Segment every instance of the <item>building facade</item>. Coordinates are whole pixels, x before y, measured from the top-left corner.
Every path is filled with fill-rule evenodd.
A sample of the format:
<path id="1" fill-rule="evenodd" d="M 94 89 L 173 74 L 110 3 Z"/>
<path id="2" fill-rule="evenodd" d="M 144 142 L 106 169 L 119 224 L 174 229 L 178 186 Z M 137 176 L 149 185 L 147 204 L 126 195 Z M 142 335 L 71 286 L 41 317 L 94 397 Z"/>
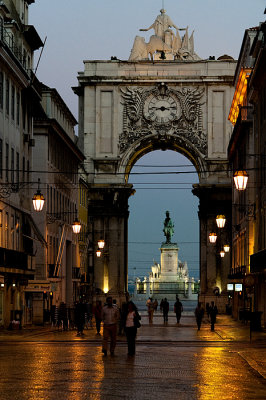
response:
<path id="1" fill-rule="evenodd" d="M 33 156 L 33 182 L 40 182 L 40 188 L 45 200 L 43 211 L 34 213 L 34 222 L 45 239 L 46 243 L 36 242 L 36 270 L 35 281 L 30 281 L 27 289 L 35 310 L 34 317 L 34 322 L 41 321 L 46 318 L 50 319 L 49 313 L 54 306 L 59 306 L 62 301 L 68 308 L 73 307 L 73 303 L 79 298 L 81 276 L 80 272 L 81 260 L 79 252 L 79 244 L 78 235 L 73 232 L 72 225 L 74 221 L 78 216 L 79 208 L 79 184 L 78 171 L 79 165 L 83 160 L 83 156 L 75 143 L 75 135 L 74 128 L 77 122 L 56 90 L 42 84 L 42 112 L 34 118 L 34 134 L 35 146 Z M 37 184 L 34 189 L 36 192 Z"/>
<path id="2" fill-rule="evenodd" d="M 266 239 L 265 232 L 266 223 L 265 216 L 265 189 L 266 153 L 265 140 L 266 136 L 265 89 L 266 85 L 265 62 L 265 22 L 259 26 L 245 31 L 235 76 L 235 92 L 229 116 L 234 128 L 228 149 L 229 160 L 234 171 L 246 171 L 248 178 L 247 189 L 239 191 L 233 186 L 232 223 L 232 268 L 229 275 L 232 292 L 232 304 L 234 317 L 239 318 L 254 319 L 255 325 L 260 326 L 260 320 L 265 327 L 265 315 L 266 311 L 265 298 Z"/>
<path id="3" fill-rule="evenodd" d="M 31 216 L 31 172 L 32 166 L 33 134 L 32 126 L 33 116 L 40 101 L 40 93 L 33 79 L 33 71 L 34 51 L 43 45 L 41 39 L 33 26 L 28 24 L 28 9 L 33 0 L 22 0 L 18 1 L 6 0 L 0 2 L 0 255 L 0 324 L 7 326 L 21 326 L 21 322 L 25 322 L 26 316 L 25 310 L 27 301 L 24 291 L 29 279 L 33 279 L 35 272 L 35 260 L 33 249 L 32 233 L 34 229 Z"/>

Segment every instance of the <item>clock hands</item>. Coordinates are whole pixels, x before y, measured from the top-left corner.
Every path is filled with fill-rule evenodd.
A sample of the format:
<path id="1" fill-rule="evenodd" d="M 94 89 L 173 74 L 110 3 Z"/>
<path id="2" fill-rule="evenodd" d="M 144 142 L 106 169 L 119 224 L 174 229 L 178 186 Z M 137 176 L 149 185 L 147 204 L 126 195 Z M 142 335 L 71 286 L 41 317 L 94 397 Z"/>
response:
<path id="1" fill-rule="evenodd" d="M 150 109 L 154 109 L 163 111 L 172 109 L 176 109 L 176 107 L 174 106 L 167 107 L 163 106 L 158 107 L 154 106 L 153 106 L 151 107 L 150 108 Z"/>

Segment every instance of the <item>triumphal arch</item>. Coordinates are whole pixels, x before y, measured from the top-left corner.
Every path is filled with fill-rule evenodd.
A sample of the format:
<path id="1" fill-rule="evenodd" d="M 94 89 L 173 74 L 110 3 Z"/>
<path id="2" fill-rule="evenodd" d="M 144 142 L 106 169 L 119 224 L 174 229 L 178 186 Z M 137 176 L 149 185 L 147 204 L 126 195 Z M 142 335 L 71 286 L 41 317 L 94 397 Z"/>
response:
<path id="1" fill-rule="evenodd" d="M 228 273 L 230 268 L 230 255 L 222 260 L 219 254 L 223 234 L 230 241 L 230 229 L 224 230 L 216 245 L 209 244 L 208 235 L 213 230 L 216 214 L 226 214 L 228 228 L 230 227 L 231 211 L 231 174 L 228 169 L 227 148 L 231 133 L 231 127 L 227 119 L 233 94 L 233 80 L 236 63 L 231 57 L 224 56 L 215 61 L 212 56 L 206 60 L 199 58 L 194 49 L 194 38 L 187 28 L 178 28 L 163 9 L 152 25 L 139 31 L 152 31 L 148 43 L 141 35 L 136 37 L 128 60 L 120 60 L 115 57 L 107 61 L 84 61 L 84 71 L 79 73 L 78 78 L 79 86 L 73 89 L 79 98 L 79 141 L 86 158 L 83 173 L 86 178 L 89 194 L 88 213 L 90 222 L 89 237 L 89 270 L 92 274 L 95 292 L 101 295 L 108 292 L 122 299 L 127 289 L 128 203 L 128 199 L 134 192 L 134 188 L 127 182 L 130 172 L 135 162 L 146 153 L 159 149 L 168 149 L 182 153 L 193 163 L 198 173 L 199 181 L 193 188 L 193 192 L 199 199 L 200 245 L 200 275 L 202 296 L 213 296 L 214 290 L 218 288 L 221 293 L 225 293 Z M 103 238 L 106 244 L 101 258 L 95 256 L 97 240 Z"/>

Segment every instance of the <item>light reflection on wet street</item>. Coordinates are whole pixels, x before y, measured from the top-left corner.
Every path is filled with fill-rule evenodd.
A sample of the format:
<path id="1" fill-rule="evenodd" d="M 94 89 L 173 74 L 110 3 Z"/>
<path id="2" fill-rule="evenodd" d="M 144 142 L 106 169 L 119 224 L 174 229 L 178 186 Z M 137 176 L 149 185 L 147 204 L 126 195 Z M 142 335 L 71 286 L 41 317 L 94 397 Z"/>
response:
<path id="1" fill-rule="evenodd" d="M 165 343 L 161 344 L 138 344 L 136 356 L 131 358 L 127 357 L 127 350 L 125 344 L 118 344 L 115 357 L 102 357 L 100 344 L 84 343 L 39 343 L 30 342 L 26 343 L 1 343 L 0 348 L 0 386 L 1 400 L 70 400 L 100 399 L 170 399 L 198 399 L 202 400 L 215 399 L 266 399 L 265 379 L 251 369 L 245 361 L 238 353 L 242 349 L 223 345 L 211 346 L 202 345 Z"/>

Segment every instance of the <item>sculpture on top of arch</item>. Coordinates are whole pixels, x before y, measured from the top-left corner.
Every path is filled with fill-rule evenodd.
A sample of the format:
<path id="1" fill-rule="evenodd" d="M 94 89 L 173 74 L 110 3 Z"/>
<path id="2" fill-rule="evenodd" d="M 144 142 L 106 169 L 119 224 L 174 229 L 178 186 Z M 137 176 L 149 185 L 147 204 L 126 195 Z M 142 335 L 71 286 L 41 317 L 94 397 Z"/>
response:
<path id="1" fill-rule="evenodd" d="M 151 36 L 149 42 L 146 44 L 144 37 L 136 36 L 134 42 L 129 59 L 129 61 L 137 61 L 150 59 L 153 60 L 200 60 L 200 57 L 194 52 L 194 38 L 193 36 L 194 30 L 189 38 L 188 28 L 179 28 L 172 22 L 171 18 L 167 15 L 165 9 L 160 9 L 161 14 L 157 16 L 153 24 L 149 27 L 144 29 L 140 29 L 140 31 L 147 31 L 153 28 L 155 34 Z M 185 31 L 184 37 L 180 37 L 179 31 Z"/>

